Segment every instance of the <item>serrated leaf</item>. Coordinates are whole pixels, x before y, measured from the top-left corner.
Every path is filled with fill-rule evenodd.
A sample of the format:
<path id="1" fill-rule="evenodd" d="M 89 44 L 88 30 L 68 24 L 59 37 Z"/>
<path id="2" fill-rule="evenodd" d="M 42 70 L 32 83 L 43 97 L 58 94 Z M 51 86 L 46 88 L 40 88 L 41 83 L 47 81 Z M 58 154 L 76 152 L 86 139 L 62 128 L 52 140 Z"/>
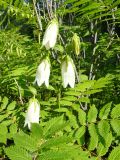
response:
<path id="1" fill-rule="evenodd" d="M 77 99 L 77 97 L 71 96 L 68 96 L 61 98 L 68 101 L 76 101 Z"/>
<path id="2" fill-rule="evenodd" d="M 61 52 L 62 54 L 64 51 L 64 47 L 60 45 L 56 44 L 58 45 L 55 45 L 54 49 L 57 51 Z"/>
<path id="3" fill-rule="evenodd" d="M 69 119 L 71 127 L 76 128 L 80 127 L 78 126 L 76 116 L 73 114 L 71 114 L 73 113 L 68 110 L 66 113 L 66 115 Z"/>
<path id="4" fill-rule="evenodd" d="M 13 138 L 14 138 L 15 145 L 26 149 L 32 152 L 36 151 L 37 149 L 38 142 L 33 138 L 26 134 L 16 134 L 16 136 L 15 134 Z"/>
<path id="5" fill-rule="evenodd" d="M 102 119 L 107 119 L 108 116 L 110 111 L 112 102 L 109 103 L 102 107 L 101 111 L 100 109 L 99 118 Z"/>
<path id="6" fill-rule="evenodd" d="M 64 93 L 66 94 L 64 95 L 75 96 L 80 96 L 80 93 L 75 91 L 68 91 Z"/>
<path id="7" fill-rule="evenodd" d="M 12 160 L 32 160 L 32 156 L 24 149 L 16 146 L 15 147 L 11 146 L 13 147 L 6 148 L 4 149 L 7 156 Z"/>
<path id="8" fill-rule="evenodd" d="M 70 157 L 68 152 L 58 150 L 56 151 L 49 150 L 51 151 L 48 151 L 44 152 L 39 155 L 38 160 L 48 160 L 46 159 L 53 160 L 66 160 L 70 158 L 68 157 Z"/>
<path id="9" fill-rule="evenodd" d="M 7 110 L 14 110 L 16 106 L 16 101 L 11 102 L 7 107 Z"/>
<path id="10" fill-rule="evenodd" d="M 97 152 L 99 156 L 103 156 L 107 153 L 109 148 L 111 145 L 113 138 L 111 133 L 108 133 L 105 141 L 106 141 L 106 142 L 105 146 L 103 143 L 99 142 L 99 144 L 97 148 Z"/>
<path id="11" fill-rule="evenodd" d="M 115 106 L 112 110 L 111 115 L 112 118 L 116 118 L 120 117 L 120 104 L 116 105 Z"/>
<path id="12" fill-rule="evenodd" d="M 72 102 L 64 100 L 60 100 L 60 105 L 63 106 L 71 106 L 72 104 Z"/>
<path id="13" fill-rule="evenodd" d="M 94 106 L 96 105 L 92 105 L 89 110 L 88 113 L 88 114 L 87 118 L 89 123 L 94 122 L 96 121 L 97 115 L 98 112 L 96 107 Z"/>
<path id="14" fill-rule="evenodd" d="M 89 89 L 94 85 L 95 81 L 93 80 L 89 81 L 91 80 L 87 81 L 85 81 L 76 85 L 75 90 L 78 91 L 83 92 L 87 90 L 88 89 Z"/>
<path id="15" fill-rule="evenodd" d="M 59 137 L 55 137 L 50 139 L 44 143 L 40 146 L 41 150 L 43 148 L 50 148 L 54 146 L 55 147 L 57 147 L 64 144 L 64 143 L 68 143 L 72 141 L 74 139 L 72 137 L 68 136 L 63 136 Z"/>
<path id="16" fill-rule="evenodd" d="M 89 90 L 84 93 L 84 94 L 89 95 L 97 93 L 102 91 L 102 89 L 95 89 L 97 90 L 93 89 L 95 90 Z"/>
<path id="17" fill-rule="evenodd" d="M 106 142 L 106 138 L 108 134 L 110 131 L 110 125 L 108 121 L 106 120 L 102 120 L 98 123 L 98 127 L 99 133 L 104 139 Z"/>
<path id="18" fill-rule="evenodd" d="M 86 97 L 82 97 L 78 99 L 80 100 L 78 101 L 83 102 L 90 103 L 90 99 Z"/>
<path id="19" fill-rule="evenodd" d="M 10 134 L 14 134 L 17 133 L 17 124 L 12 124 L 10 127 Z"/>
<path id="20" fill-rule="evenodd" d="M 86 127 L 84 126 L 80 126 L 82 127 L 78 128 L 75 134 L 75 137 L 79 145 L 83 145 L 85 143 L 84 138 L 85 136 L 84 135 L 86 131 Z"/>
<path id="21" fill-rule="evenodd" d="M 6 97 L 4 97 L 2 101 L 2 102 L 1 106 L 2 110 L 6 108 L 8 103 L 8 98 Z"/>
<path id="22" fill-rule="evenodd" d="M 108 160 L 119 160 L 120 156 L 120 145 L 116 147 L 111 151 L 111 152 L 108 158 Z"/>
<path id="23" fill-rule="evenodd" d="M 29 86 L 29 88 L 30 92 L 34 95 L 37 95 L 37 91 L 33 86 Z"/>
<path id="24" fill-rule="evenodd" d="M 52 135 L 52 130 L 54 129 L 59 125 L 63 124 L 63 116 L 59 116 L 61 117 L 57 117 L 53 118 L 47 122 L 45 126 L 43 131 L 43 135 L 46 137 L 50 135 L 51 133 Z"/>
<path id="25" fill-rule="evenodd" d="M 89 132 L 90 136 L 90 138 L 89 147 L 88 145 L 89 150 L 93 150 L 97 147 L 98 143 L 98 135 L 97 126 L 95 124 L 91 123 L 88 127 Z"/>
<path id="26" fill-rule="evenodd" d="M 110 122 L 113 129 L 116 134 L 117 132 L 117 136 L 120 136 L 120 120 L 118 119 L 112 119 L 114 120 L 110 120 L 112 121 Z"/>
<path id="27" fill-rule="evenodd" d="M 81 125 L 86 125 L 86 115 L 85 111 L 84 111 L 81 109 L 79 109 L 78 114 L 78 118 Z"/>
<path id="28" fill-rule="evenodd" d="M 0 124 L 0 133 L 4 135 L 8 133 L 8 130 L 6 125 L 2 124 Z"/>
<path id="29" fill-rule="evenodd" d="M 43 136 L 43 129 L 40 125 L 36 123 L 32 123 L 31 132 L 31 136 L 36 138 L 37 139 L 41 139 Z"/>

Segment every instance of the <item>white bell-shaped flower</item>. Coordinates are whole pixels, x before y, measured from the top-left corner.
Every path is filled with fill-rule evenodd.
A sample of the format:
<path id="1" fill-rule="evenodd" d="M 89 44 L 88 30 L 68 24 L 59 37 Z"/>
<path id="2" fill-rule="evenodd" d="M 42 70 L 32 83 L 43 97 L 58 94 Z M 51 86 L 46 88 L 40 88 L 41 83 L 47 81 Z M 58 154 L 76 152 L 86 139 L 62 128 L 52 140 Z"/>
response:
<path id="1" fill-rule="evenodd" d="M 66 56 L 63 60 L 61 66 L 61 71 L 62 77 L 63 87 L 66 88 L 68 84 L 69 84 L 71 88 L 74 88 L 75 82 L 75 67 L 72 59 L 68 56 Z"/>
<path id="2" fill-rule="evenodd" d="M 56 43 L 58 32 L 58 21 L 55 19 L 53 19 L 48 26 L 45 32 L 43 39 L 42 45 L 46 47 L 47 50 L 54 47 Z"/>
<path id="3" fill-rule="evenodd" d="M 39 65 L 37 69 L 36 76 L 34 83 L 37 83 L 38 86 L 41 86 L 44 82 L 47 88 L 49 85 L 50 70 L 50 61 L 48 57 L 44 59 L 43 59 Z"/>
<path id="4" fill-rule="evenodd" d="M 28 125 L 29 130 L 31 127 L 31 123 L 39 123 L 40 108 L 40 106 L 38 100 L 34 98 L 32 98 L 31 100 L 30 98 L 29 105 L 26 115 L 25 119 L 25 123 L 24 126 L 27 126 Z"/>

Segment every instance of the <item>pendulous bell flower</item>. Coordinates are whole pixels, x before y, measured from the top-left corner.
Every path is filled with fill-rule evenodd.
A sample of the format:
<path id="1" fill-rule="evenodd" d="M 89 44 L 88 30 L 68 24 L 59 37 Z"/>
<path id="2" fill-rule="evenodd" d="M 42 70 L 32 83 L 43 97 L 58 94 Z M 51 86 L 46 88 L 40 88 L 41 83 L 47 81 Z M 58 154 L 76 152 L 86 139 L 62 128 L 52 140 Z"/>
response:
<path id="1" fill-rule="evenodd" d="M 65 56 L 61 64 L 61 70 L 62 78 L 63 86 L 65 89 L 68 85 L 72 88 L 74 88 L 75 82 L 75 68 L 72 58 L 68 57 L 70 56 Z"/>
<path id="2" fill-rule="evenodd" d="M 73 45 L 75 52 L 76 55 L 78 56 L 80 53 L 80 38 L 79 37 L 75 32 L 72 38 L 73 44 Z"/>
<path id="3" fill-rule="evenodd" d="M 40 108 L 40 106 L 38 100 L 34 98 L 32 98 L 31 100 L 30 98 L 28 109 L 26 114 L 24 127 L 28 125 L 28 128 L 31 129 L 31 123 L 39 123 Z"/>
<path id="4" fill-rule="evenodd" d="M 45 32 L 43 39 L 42 45 L 46 47 L 47 50 L 51 48 L 54 48 L 55 45 L 57 40 L 58 30 L 58 23 L 57 19 L 53 19 L 53 21 L 52 19 L 48 26 Z"/>
<path id="5" fill-rule="evenodd" d="M 36 72 L 36 77 L 34 83 L 37 83 L 38 86 L 41 86 L 44 82 L 47 88 L 49 85 L 50 70 L 50 61 L 48 57 L 47 57 L 43 59 L 39 65 Z"/>

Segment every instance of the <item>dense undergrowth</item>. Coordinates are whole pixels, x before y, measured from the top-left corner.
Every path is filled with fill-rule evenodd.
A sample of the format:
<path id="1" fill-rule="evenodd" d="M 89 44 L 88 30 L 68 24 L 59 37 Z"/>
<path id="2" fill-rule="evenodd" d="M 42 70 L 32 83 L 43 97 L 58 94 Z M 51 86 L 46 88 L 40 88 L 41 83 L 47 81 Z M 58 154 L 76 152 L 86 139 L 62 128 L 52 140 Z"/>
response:
<path id="1" fill-rule="evenodd" d="M 120 1 L 118 0 L 99 0 L 95 1 L 91 0 L 51 0 L 47 1 L 37 0 L 0 0 L 0 159 L 5 160 L 82 160 L 119 160 L 120 154 L 120 77 Z M 46 28 L 51 20 L 57 17 L 59 29 L 57 36 L 57 40 L 54 47 L 47 49 L 42 44 Z M 36 71 L 42 59 L 49 56 L 50 69 L 49 88 L 44 84 L 39 86 L 34 83 L 36 75 Z M 73 60 L 74 64 L 75 86 L 71 88 L 71 82 L 67 87 L 63 87 L 63 79 L 61 72 L 63 61 L 67 55 Z M 26 113 L 30 104 L 30 98 L 36 98 L 40 106 L 40 124 L 33 123 L 30 129 L 24 126 L 26 117 Z M 79 40 L 76 45 L 73 36 L 77 36 Z M 68 59 L 67 65 L 70 63 Z"/>

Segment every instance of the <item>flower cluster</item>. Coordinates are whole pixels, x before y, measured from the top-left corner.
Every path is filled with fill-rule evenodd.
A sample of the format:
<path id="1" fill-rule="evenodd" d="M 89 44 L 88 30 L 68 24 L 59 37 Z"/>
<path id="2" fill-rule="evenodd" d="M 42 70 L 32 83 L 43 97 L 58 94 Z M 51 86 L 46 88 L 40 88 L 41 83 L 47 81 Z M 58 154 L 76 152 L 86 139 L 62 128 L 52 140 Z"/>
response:
<path id="1" fill-rule="evenodd" d="M 74 88 L 75 82 L 75 68 L 72 58 L 68 57 L 70 56 L 65 56 L 62 61 L 61 66 L 61 71 L 63 86 L 65 89 L 68 85 L 72 88 Z M 34 83 L 37 83 L 38 86 L 41 86 L 44 82 L 47 88 L 49 85 L 50 69 L 50 61 L 48 57 L 47 57 L 43 59 L 40 63 L 37 69 L 36 75 Z"/>
<path id="2" fill-rule="evenodd" d="M 65 89 L 68 85 L 72 88 L 74 88 L 75 84 L 75 66 L 73 61 L 71 57 L 67 55 L 62 59 L 61 66 L 62 84 Z M 37 83 L 38 86 L 40 86 L 44 83 L 46 86 L 47 87 L 49 86 L 50 68 L 50 60 L 48 56 L 46 56 L 46 57 L 42 59 L 37 69 L 36 74 L 35 80 L 34 83 Z M 51 48 L 54 48 L 55 45 L 57 40 L 58 30 L 58 21 L 55 19 L 53 19 L 48 26 L 46 30 L 44 35 L 42 44 L 47 50 Z M 25 121 L 25 125 L 24 126 L 28 125 L 29 130 L 31 127 L 31 123 L 39 123 L 40 107 L 39 103 L 38 103 L 37 99 L 33 98 L 31 100 L 30 98 L 29 106 L 26 115 Z M 76 55 L 79 55 L 79 47 L 80 43 L 79 38 L 75 33 L 73 37 L 73 42 Z"/>

